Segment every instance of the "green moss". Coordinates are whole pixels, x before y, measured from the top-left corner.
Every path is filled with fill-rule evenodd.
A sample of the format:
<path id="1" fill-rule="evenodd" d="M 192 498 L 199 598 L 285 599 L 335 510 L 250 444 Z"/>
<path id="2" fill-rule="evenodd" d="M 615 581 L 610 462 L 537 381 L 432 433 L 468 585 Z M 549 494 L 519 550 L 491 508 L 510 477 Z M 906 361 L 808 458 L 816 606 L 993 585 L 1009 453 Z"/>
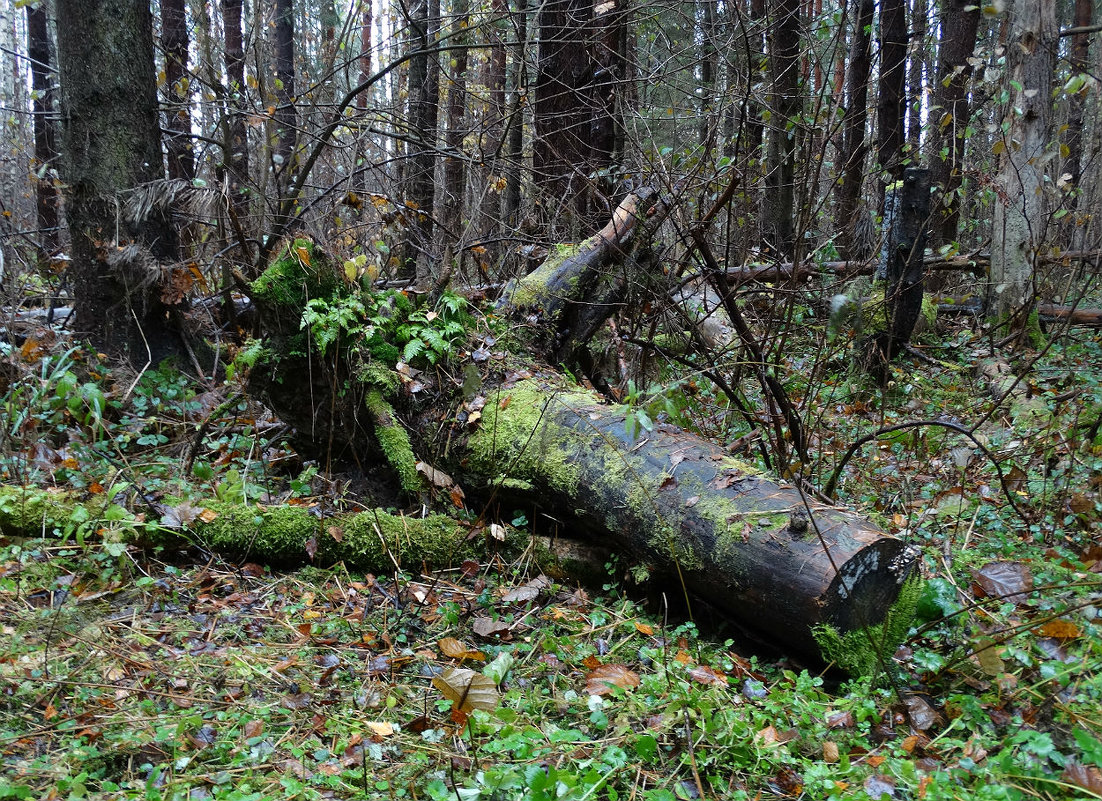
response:
<path id="1" fill-rule="evenodd" d="M 883 664 L 888 664 L 899 645 L 904 641 L 912 624 L 925 582 L 916 570 L 903 584 L 895 602 L 881 623 L 871 626 L 842 633 L 828 624 L 817 625 L 812 632 L 824 660 L 833 663 L 855 677 L 867 677 L 876 675 Z"/>
<path id="2" fill-rule="evenodd" d="M 571 494 L 575 492 L 580 480 L 580 470 L 571 456 L 581 446 L 579 432 L 557 425 L 543 412 L 547 403 L 560 403 L 570 406 L 583 406 L 593 401 L 584 391 L 550 391 L 536 380 L 528 380 L 498 393 L 483 409 L 482 425 L 469 439 L 470 462 L 473 469 L 488 476 L 511 478 L 548 486 L 553 489 Z"/>
<path id="3" fill-rule="evenodd" d="M 580 244 L 554 244 L 549 254 L 536 270 L 516 283 L 511 291 L 507 295 L 516 307 L 537 307 L 543 304 L 547 290 L 547 283 L 554 275 L 563 262 L 575 255 L 590 242 L 588 240 Z"/>
<path id="4" fill-rule="evenodd" d="M 308 239 L 297 239 L 282 251 L 263 273 L 253 283 L 250 290 L 255 298 L 274 307 L 298 309 L 305 308 L 306 300 L 333 296 L 338 291 L 340 284 L 336 273 L 322 253 Z M 300 251 L 306 254 L 306 258 L 302 258 Z"/>
<path id="5" fill-rule="evenodd" d="M 416 493 L 423 489 L 421 477 L 416 468 L 416 459 L 407 433 L 397 420 L 393 409 L 378 390 L 372 390 L 366 395 L 365 404 L 374 419 L 375 429 L 375 437 L 379 444 L 389 465 L 395 470 L 403 487 L 407 492 Z"/>
<path id="6" fill-rule="evenodd" d="M 936 325 L 938 314 L 938 306 L 929 295 L 924 294 L 922 299 L 921 310 L 921 314 L 925 323 L 927 331 L 932 331 Z"/>

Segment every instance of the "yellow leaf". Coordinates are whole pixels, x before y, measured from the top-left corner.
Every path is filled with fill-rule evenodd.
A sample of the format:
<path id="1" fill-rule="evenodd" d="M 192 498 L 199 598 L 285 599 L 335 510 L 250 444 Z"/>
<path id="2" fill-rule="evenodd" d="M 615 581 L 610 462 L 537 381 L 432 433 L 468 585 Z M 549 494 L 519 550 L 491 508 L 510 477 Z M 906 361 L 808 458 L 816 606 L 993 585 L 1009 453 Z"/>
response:
<path id="1" fill-rule="evenodd" d="M 1005 150 L 1005 143 L 1001 140 L 997 140 L 994 144 L 992 148 L 992 152 L 994 155 L 998 155 L 1002 154 Z"/>
<path id="2" fill-rule="evenodd" d="M 301 246 L 295 246 L 295 253 L 303 264 L 310 267 L 311 262 L 309 250 L 305 247 Z"/>
<path id="3" fill-rule="evenodd" d="M 394 735 L 394 730 L 393 725 L 387 722 L 373 721 L 368 721 L 366 724 L 367 728 L 375 735 L 381 737 L 388 737 Z"/>
<path id="4" fill-rule="evenodd" d="M 634 625 L 636 629 L 639 633 L 644 635 L 649 636 L 653 635 L 654 631 L 652 626 L 635 621 Z"/>

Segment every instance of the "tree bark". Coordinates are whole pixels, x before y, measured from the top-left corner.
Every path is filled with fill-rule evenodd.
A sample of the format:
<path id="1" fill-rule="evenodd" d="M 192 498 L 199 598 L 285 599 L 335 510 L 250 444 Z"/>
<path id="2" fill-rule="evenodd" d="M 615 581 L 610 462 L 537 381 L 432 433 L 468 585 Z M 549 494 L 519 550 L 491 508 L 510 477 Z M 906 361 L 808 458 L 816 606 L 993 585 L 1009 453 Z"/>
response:
<path id="1" fill-rule="evenodd" d="M 37 220 L 40 231 L 40 258 L 48 256 L 57 249 L 59 240 L 59 198 L 55 183 L 58 167 L 58 157 L 56 137 L 55 107 L 56 95 L 52 74 L 54 62 L 48 29 L 46 8 L 44 4 L 28 4 L 26 8 L 28 48 L 32 86 L 34 92 L 33 111 L 34 160 L 32 167 L 35 177 L 35 188 Z"/>
<path id="2" fill-rule="evenodd" d="M 773 0 L 771 22 L 767 37 L 771 78 L 770 101 L 771 120 L 768 137 L 767 172 L 765 181 L 766 191 L 763 203 L 763 239 L 779 254 L 792 257 L 795 244 L 795 168 L 796 140 L 801 124 L 797 117 L 801 109 L 799 52 L 801 29 L 800 0 Z"/>
<path id="3" fill-rule="evenodd" d="M 275 0 L 274 51 L 275 111 L 273 118 L 276 129 L 274 150 L 277 180 L 280 186 L 287 184 L 284 177 L 291 169 L 297 142 L 297 116 L 295 102 L 295 78 L 294 9 L 293 0 Z"/>
<path id="4" fill-rule="evenodd" d="M 238 227 L 243 227 L 241 220 L 247 210 L 247 187 L 249 176 L 248 141 L 245 120 L 245 99 L 244 48 L 242 26 L 242 0 L 222 0 L 222 13 L 225 39 L 224 58 L 228 81 L 226 119 L 223 148 L 223 158 L 222 169 L 227 179 L 231 210 L 238 220 Z"/>
<path id="5" fill-rule="evenodd" d="M 872 255 L 858 252 L 854 227 L 865 176 L 864 167 L 867 150 L 866 127 L 868 116 L 868 86 L 871 67 L 871 31 L 874 9 L 874 0 L 857 0 L 853 21 L 854 27 L 846 79 L 846 107 L 843 118 L 843 140 L 841 158 L 842 179 L 839 195 L 837 226 L 844 233 L 846 255 L 850 258 Z"/>
<path id="6" fill-rule="evenodd" d="M 124 211 L 126 190 L 163 178 L 164 168 L 158 124 L 153 52 L 152 21 L 148 3 L 137 0 L 60 0 L 58 4 L 58 37 L 63 119 L 64 177 L 69 188 L 66 209 L 72 240 L 72 265 L 77 325 L 101 351 L 128 356 L 138 363 L 162 358 L 179 350 L 179 339 L 169 325 L 168 309 L 160 297 L 160 266 L 177 258 L 177 237 L 166 212 L 155 207 L 136 217 Z"/>
<path id="7" fill-rule="evenodd" d="M 195 164 L 191 141 L 190 88 L 190 77 L 187 70 L 189 43 L 185 0 L 162 0 L 162 44 L 165 54 L 165 76 L 166 147 L 168 162 L 168 176 L 173 179 L 191 181 L 195 178 Z"/>
<path id="8" fill-rule="evenodd" d="M 880 0 L 880 56 L 879 95 L 877 105 L 877 129 L 878 143 L 877 160 L 881 171 L 889 174 L 888 184 L 901 178 L 905 130 L 905 114 L 906 60 L 908 37 L 906 14 L 906 0 Z"/>
<path id="9" fill-rule="evenodd" d="M 1070 176 L 1067 184 L 1079 191 L 1082 175 L 1084 118 L 1086 102 L 1086 92 L 1079 91 L 1071 94 L 1068 100 L 1068 125 L 1066 142 L 1067 152 L 1063 170 Z M 1090 36 L 1086 33 L 1076 33 L 1072 37 L 1069 66 L 1073 76 L 1077 75 L 1088 74 L 1090 69 L 1089 56 Z M 1077 28 L 1086 28 L 1091 25 L 1093 14 L 1093 0 L 1075 0 L 1074 17 L 1073 25 Z M 1076 209 L 1079 193 L 1077 192 L 1069 198 L 1069 208 Z"/>
<path id="10" fill-rule="evenodd" d="M 997 181 L 999 196 L 995 204 L 991 256 L 991 275 L 989 285 L 989 313 L 998 321 L 1012 321 L 1014 328 L 1024 330 L 1025 320 L 1022 313 L 1031 303 L 1034 261 L 1045 240 L 1048 210 L 1044 155 L 1049 146 L 1052 112 L 1051 90 L 1058 39 L 1054 0 L 1017 0 L 1011 11 L 1011 27 L 1007 50 L 1007 86 L 1010 97 L 1003 127 L 1008 133 L 1000 141 L 1002 150 Z"/>
<path id="11" fill-rule="evenodd" d="M 962 181 L 962 173 L 970 116 L 968 86 L 973 72 L 969 60 L 975 49 L 980 9 L 972 0 L 941 0 L 941 11 L 937 77 L 930 116 L 930 156 L 931 183 L 940 190 L 940 205 L 934 219 L 932 243 L 935 247 L 951 243 L 956 239 L 959 225 L 961 200 L 958 196 Z"/>
<path id="12" fill-rule="evenodd" d="M 468 56 L 466 48 L 454 52 L 447 94 L 447 127 L 445 135 L 445 150 L 443 174 L 443 199 L 444 203 L 443 222 L 446 237 L 459 237 L 454 253 L 454 258 L 457 262 L 462 259 L 461 242 L 463 238 L 463 211 L 465 192 L 465 159 L 462 152 L 464 139 L 466 135 L 466 91 Z M 456 46 L 469 44 L 468 26 L 470 17 L 468 0 L 454 0 L 451 11 L 454 19 L 449 41 Z M 444 265 L 445 270 L 451 265 Z"/>
<path id="13" fill-rule="evenodd" d="M 439 0 L 416 0 L 409 5 L 409 27 L 408 50 L 412 55 L 409 62 L 409 161 L 405 176 L 404 199 L 407 207 L 406 236 L 401 249 L 402 270 L 414 275 L 420 285 L 429 285 L 436 270 L 432 254 L 435 175 L 439 110 L 439 57 L 427 51 L 436 45 L 440 23 Z"/>

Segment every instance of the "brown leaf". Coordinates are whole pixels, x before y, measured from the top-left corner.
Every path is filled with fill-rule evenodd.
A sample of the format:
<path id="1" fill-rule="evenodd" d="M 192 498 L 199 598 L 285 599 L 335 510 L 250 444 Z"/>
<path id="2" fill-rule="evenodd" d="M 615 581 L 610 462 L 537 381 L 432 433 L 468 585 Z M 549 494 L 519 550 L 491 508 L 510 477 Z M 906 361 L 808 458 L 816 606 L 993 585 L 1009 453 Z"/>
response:
<path id="1" fill-rule="evenodd" d="M 1097 767 L 1080 765 L 1074 763 L 1068 765 L 1063 772 L 1061 778 L 1065 781 L 1082 788 L 1096 795 L 1102 796 L 1102 772 Z"/>
<path id="2" fill-rule="evenodd" d="M 332 539 L 338 543 L 343 541 L 344 531 L 340 526 L 332 525 L 327 528 L 327 532 Z"/>
<path id="3" fill-rule="evenodd" d="M 478 617 L 473 621 L 472 630 L 481 637 L 490 638 L 508 631 L 510 627 L 508 623 L 486 617 Z"/>
<path id="4" fill-rule="evenodd" d="M 987 676 L 997 676 L 1005 671 L 1005 665 L 998 652 L 998 648 L 990 638 L 984 637 L 977 637 L 973 646 L 981 668 Z"/>
<path id="5" fill-rule="evenodd" d="M 480 570 L 480 565 L 478 561 L 472 559 L 468 559 L 463 561 L 460 567 L 461 573 L 465 578 L 472 578 L 478 574 Z"/>
<path id="6" fill-rule="evenodd" d="M 851 711 L 842 711 L 828 715 L 827 724 L 829 728 L 853 728 L 855 724 L 854 716 Z"/>
<path id="7" fill-rule="evenodd" d="M 305 549 L 312 562 L 318 549 L 317 535 L 312 533 L 305 544 Z"/>
<path id="8" fill-rule="evenodd" d="M 493 710 L 498 706 L 499 697 L 495 683 L 491 678 L 466 668 L 449 667 L 441 674 L 432 679 L 433 685 L 448 699 L 453 702 L 453 708 L 469 713 L 473 709 Z"/>
<path id="9" fill-rule="evenodd" d="M 1010 561 L 994 561 L 983 566 L 974 572 L 974 588 L 977 598 L 991 597 L 1004 598 L 1016 604 L 1023 604 L 1027 599 L 1027 594 L 1033 587 L 1033 578 L 1029 567 L 1023 563 Z"/>
<path id="10" fill-rule="evenodd" d="M 926 700 L 919 696 L 912 695 L 905 699 L 909 719 L 913 728 L 918 731 L 925 731 L 933 726 L 937 722 L 938 713 Z"/>
<path id="11" fill-rule="evenodd" d="M 247 722 L 244 729 L 245 738 L 255 738 L 261 736 L 264 731 L 265 725 L 263 720 L 253 719 Z"/>
<path id="12" fill-rule="evenodd" d="M 838 762 L 840 757 L 838 744 L 832 741 L 823 741 L 822 744 L 823 762 L 832 763 Z"/>
<path id="13" fill-rule="evenodd" d="M 457 659 L 472 659 L 485 660 L 485 655 L 482 651 L 473 650 L 454 638 L 449 637 L 438 640 L 438 645 L 442 653 L 450 658 Z"/>
<path id="14" fill-rule="evenodd" d="M 1062 619 L 1058 619 L 1047 622 L 1038 629 L 1038 633 L 1045 637 L 1061 640 L 1069 640 L 1077 638 L 1081 635 L 1081 631 L 1077 625 L 1070 621 Z"/>
<path id="15" fill-rule="evenodd" d="M 600 665 L 586 676 L 586 692 L 591 695 L 603 695 L 611 693 L 615 687 L 627 690 L 633 689 L 642 683 L 639 675 L 621 664 Z"/>
<path id="16" fill-rule="evenodd" d="M 727 682 L 726 675 L 708 666 L 699 666 L 688 669 L 687 674 L 696 682 L 707 685 L 726 685 Z"/>
<path id="17" fill-rule="evenodd" d="M 635 627 L 638 632 L 646 636 L 651 636 L 654 634 L 654 630 L 652 626 L 635 621 L 634 624 Z"/>

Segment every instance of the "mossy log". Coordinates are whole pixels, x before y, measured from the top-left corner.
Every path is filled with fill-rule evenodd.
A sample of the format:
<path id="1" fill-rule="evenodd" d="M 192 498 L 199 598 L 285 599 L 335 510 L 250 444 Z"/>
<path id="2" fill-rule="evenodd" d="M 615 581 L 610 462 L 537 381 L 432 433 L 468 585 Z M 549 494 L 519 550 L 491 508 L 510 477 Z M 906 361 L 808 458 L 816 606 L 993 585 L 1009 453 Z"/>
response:
<path id="1" fill-rule="evenodd" d="M 485 407 L 480 427 L 466 442 L 466 479 L 528 490 L 526 496 L 560 517 L 568 509 L 577 525 L 598 541 L 639 557 L 674 584 L 675 593 L 685 590 L 790 649 L 819 655 L 815 629 L 826 625 L 843 635 L 883 623 L 904 585 L 916 570 L 917 551 L 854 514 L 808 500 L 795 486 L 773 480 L 697 436 L 662 423 L 635 441 L 625 431 L 629 407 L 601 403 L 591 392 L 568 385 L 559 375 L 551 373 L 501 388 Z"/>
<path id="2" fill-rule="evenodd" d="M 175 547 L 191 544 L 207 550 L 263 563 L 293 565 L 311 562 L 322 565 L 342 563 L 352 569 L 381 572 L 399 569 L 417 571 L 455 566 L 467 559 L 484 559 L 493 553 L 517 554 L 523 545 L 515 531 L 503 542 L 445 515 L 405 516 L 374 510 L 320 517 L 304 506 L 286 505 L 263 507 L 210 500 L 187 503 L 185 512 L 172 503 L 151 504 L 141 518 L 109 500 L 108 493 L 82 498 L 78 492 L 0 485 L 0 533 L 6 536 L 33 537 L 57 537 L 90 543 L 108 541 Z M 157 522 L 174 518 L 170 524 Z"/>
<path id="3" fill-rule="evenodd" d="M 599 542 L 633 554 L 675 583 L 672 590 L 695 595 L 790 650 L 839 658 L 838 643 L 884 634 L 883 653 L 890 654 L 910 619 L 910 610 L 901 608 L 914 593 L 900 593 L 916 574 L 917 552 L 858 516 L 810 501 L 797 488 L 765 476 L 704 439 L 663 424 L 636 441 L 626 432 L 630 407 L 604 403 L 598 394 L 578 387 L 538 362 L 553 363 L 564 341 L 581 342 L 577 320 L 592 322 L 616 307 L 594 303 L 595 289 L 623 258 L 628 229 L 652 219 L 636 212 L 651 200 L 637 195 L 601 233 L 573 255 L 550 262 L 513 290 L 498 311 L 529 321 L 540 317 L 536 344 L 543 352 L 520 366 L 517 357 L 448 365 L 454 375 L 478 371 L 479 419 L 462 410 L 473 398 L 460 394 L 456 380 L 436 383 L 432 402 L 395 392 L 387 397 L 393 411 L 381 427 L 364 401 L 381 387 L 353 346 L 345 359 L 317 358 L 305 342 L 274 332 L 267 341 L 279 353 L 267 365 L 254 367 L 252 382 L 282 419 L 304 433 L 311 432 L 320 456 L 339 441 L 363 463 L 380 457 L 379 431 L 407 425 L 414 454 L 460 481 L 470 505 L 508 492 L 514 499 L 543 509 Z M 269 291 L 266 315 L 288 331 L 297 314 Z M 301 268 L 323 269 L 317 253 L 300 263 Z M 392 452 L 385 461 L 400 464 Z"/>

